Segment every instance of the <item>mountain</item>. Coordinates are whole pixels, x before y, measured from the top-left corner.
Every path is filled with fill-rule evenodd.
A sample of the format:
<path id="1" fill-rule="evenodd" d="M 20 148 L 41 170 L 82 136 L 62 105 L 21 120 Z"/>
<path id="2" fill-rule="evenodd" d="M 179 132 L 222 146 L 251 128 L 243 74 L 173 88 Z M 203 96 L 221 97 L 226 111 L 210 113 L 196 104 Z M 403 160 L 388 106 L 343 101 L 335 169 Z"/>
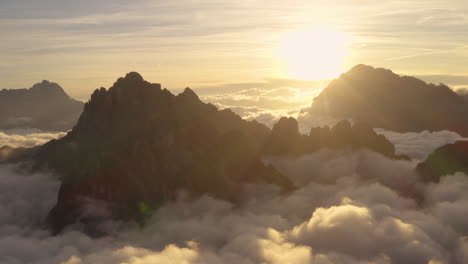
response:
<path id="1" fill-rule="evenodd" d="M 361 123 L 357 123 L 352 126 L 349 121 L 343 120 L 339 122 L 331 128 L 327 126 L 312 128 L 307 136 L 299 133 L 299 126 L 297 121 L 293 118 L 282 117 L 274 126 L 270 135 L 263 149 L 264 155 L 303 155 L 317 151 L 324 148 L 343 150 L 349 149 L 364 148 L 380 153 L 388 157 L 396 159 L 408 159 L 408 157 L 396 155 L 394 145 L 382 135 L 378 135 L 370 126 Z"/>
<path id="2" fill-rule="evenodd" d="M 101 88 L 94 91 L 76 125 L 65 137 L 28 150 L 13 151 L 5 148 L 5 155 L 12 152 L 13 156 L 8 162 L 28 160 L 33 170 L 51 170 L 59 175 L 62 182 L 55 207 L 51 210 L 48 219 L 55 231 L 59 231 L 68 224 L 79 222 L 92 229 L 101 219 L 135 219 L 143 222 L 153 211 L 166 202 L 175 199 L 181 190 L 185 190 L 190 197 L 205 194 L 236 203 L 241 202 L 245 195 L 245 184 L 272 184 L 287 192 L 295 188 L 292 182 L 273 168 L 264 164 L 261 158 L 273 155 L 302 155 L 324 148 L 352 149 L 357 148 L 368 148 L 393 158 L 398 158 L 394 152 L 394 146 L 382 136 L 377 135 L 371 128 L 363 125 L 352 125 L 344 121 L 331 128 L 313 128 L 309 135 L 299 135 L 296 119 L 283 117 L 272 130 L 256 121 L 246 121 L 227 109 L 221 111 L 211 104 L 203 103 L 191 89 L 187 88 L 180 94 L 174 95 L 160 85 L 147 82 L 138 73 L 132 72 L 118 79 L 110 89 Z"/>
<path id="3" fill-rule="evenodd" d="M 235 202 L 242 199 L 242 187 L 244 183 L 266 183 L 278 185 L 285 190 L 290 190 L 295 187 L 289 180 L 272 168 L 262 164 L 258 153 L 269 132 L 267 127 L 255 121 L 246 122 L 229 110 L 218 111 L 215 106 L 203 103 L 189 87 L 176 96 L 159 85 L 147 82 L 137 73 L 130 73 L 120 79 L 109 89 L 99 88 L 92 95 L 75 127 L 62 139 L 52 141 L 33 151 L 34 167 L 51 169 L 61 176 L 62 183 L 58 196 L 57 204 L 50 213 L 49 220 L 55 229 L 59 230 L 68 224 L 78 221 L 89 223 L 96 221 L 104 211 L 108 213 L 105 217 L 121 219 L 135 218 L 141 220 L 145 217 L 147 211 L 157 209 L 163 202 L 175 199 L 179 190 L 188 190 L 191 195 L 209 194 L 215 197 Z M 104 204 L 97 214 L 90 212 L 97 204 Z"/>
<path id="4" fill-rule="evenodd" d="M 386 129 L 401 132 L 417 132 L 425 130 L 433 131 L 448 130 L 455 131 L 462 135 L 468 135 L 468 105 L 466 100 L 443 84 L 439 85 L 428 84 L 416 78 L 407 76 L 400 76 L 389 70 L 363 65 L 358 65 L 330 83 L 313 102 L 310 112 L 313 115 L 325 115 L 342 119 L 350 118 L 357 122 L 367 123 L 373 127 Z"/>
<path id="5" fill-rule="evenodd" d="M 425 182 L 429 182 L 430 181 L 435 182 L 439 182 L 440 178 L 445 175 L 449 175 L 458 172 L 464 173 L 468 175 L 468 141 L 457 141 L 457 142 L 440 147 L 433 152 L 425 161 L 421 163 L 417 166 L 416 170 Z"/>
<path id="6" fill-rule="evenodd" d="M 23 128 L 35 128 L 47 131 L 67 131 L 71 129 L 78 119 L 83 109 L 83 103 L 70 98 L 58 84 L 47 81 L 35 84 L 31 89 L 6 89 L 0 90 L 0 129 Z"/>

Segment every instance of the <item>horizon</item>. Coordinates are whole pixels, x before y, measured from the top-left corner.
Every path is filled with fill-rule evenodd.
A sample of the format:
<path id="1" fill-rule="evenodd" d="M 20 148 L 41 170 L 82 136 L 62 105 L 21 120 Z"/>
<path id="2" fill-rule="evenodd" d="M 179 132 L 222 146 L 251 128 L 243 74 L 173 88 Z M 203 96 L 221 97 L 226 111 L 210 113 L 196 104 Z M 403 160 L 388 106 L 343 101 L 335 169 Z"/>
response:
<path id="1" fill-rule="evenodd" d="M 120 75 L 108 84 L 93 88 L 89 88 L 89 94 L 81 93 L 78 96 L 74 95 L 74 91 L 65 87 L 59 82 L 48 79 L 39 80 L 28 86 L 12 88 L 10 87 L 0 87 L 0 90 L 5 89 L 28 89 L 37 84 L 46 81 L 60 85 L 69 96 L 76 100 L 84 102 L 89 99 L 93 91 L 102 87 L 107 89 L 111 87 L 117 79 L 122 77 L 131 72 L 136 72 L 142 75 L 145 80 L 151 83 L 157 83 L 162 85 L 162 89 L 163 87 L 176 94 L 181 92 L 187 87 L 199 92 L 203 93 L 214 89 L 218 92 L 230 92 L 228 87 L 242 87 L 245 89 L 255 89 L 259 86 L 266 87 L 270 89 L 277 88 L 296 88 L 307 89 L 314 92 L 316 94 L 320 93 L 330 82 L 350 70 L 354 67 L 360 65 L 370 66 L 376 68 L 386 69 L 388 68 L 378 67 L 362 63 L 359 63 L 344 71 L 339 73 L 339 75 L 333 78 L 325 79 L 312 79 L 268 78 L 259 80 L 255 82 L 229 83 L 222 83 L 198 86 L 171 87 L 167 87 L 161 82 L 148 79 L 138 71 L 130 71 Z M 452 75 L 411 75 L 395 72 L 391 69 L 388 69 L 400 76 L 406 76 L 418 78 L 428 84 L 441 85 L 447 85 L 451 90 L 456 91 L 462 89 L 468 89 L 468 76 Z M 276 81 L 281 82 L 280 86 L 270 85 Z M 223 90 L 224 88 L 228 88 L 227 90 Z"/>
<path id="2" fill-rule="evenodd" d="M 269 0 L 134 0 L 0 0 L 0 124 L 0 264 L 260 264 L 468 264 L 468 63 L 468 0 Z"/>
<path id="3" fill-rule="evenodd" d="M 97 3 L 88 0 L 77 3 L 60 4 L 56 0 L 36 1 L 21 0 L 0 3 L 0 32 L 7 38 L 0 45 L 0 77 L 3 81 L 2 88 L 28 88 L 43 79 L 59 83 L 70 96 L 83 100 L 97 87 L 108 87 L 122 74 L 132 71 L 140 72 L 146 79 L 159 82 L 169 89 L 213 87 L 231 84 L 263 82 L 270 79 L 277 79 L 317 81 L 335 78 L 357 64 L 365 64 L 380 68 L 386 68 L 398 73 L 457 88 L 468 86 L 468 65 L 459 63 L 468 59 L 466 26 L 468 26 L 467 6 L 462 0 L 438 1 L 388 1 L 376 3 L 368 0 L 350 3 L 341 0 L 312 2 L 296 0 L 285 9 L 281 2 L 243 1 L 229 4 L 209 1 L 195 2 L 183 1 L 175 3 L 141 0 L 130 3 L 108 0 Z"/>

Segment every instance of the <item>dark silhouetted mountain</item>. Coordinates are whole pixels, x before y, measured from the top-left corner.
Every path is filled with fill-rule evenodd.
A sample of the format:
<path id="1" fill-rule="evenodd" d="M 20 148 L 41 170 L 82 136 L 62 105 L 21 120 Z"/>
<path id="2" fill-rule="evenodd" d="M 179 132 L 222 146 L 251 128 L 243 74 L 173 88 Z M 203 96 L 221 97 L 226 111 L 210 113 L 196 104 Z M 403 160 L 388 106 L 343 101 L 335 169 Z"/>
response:
<path id="1" fill-rule="evenodd" d="M 442 176 L 449 175 L 458 172 L 462 172 L 468 175 L 468 141 L 458 141 L 452 144 L 448 144 L 437 149 L 423 162 L 419 164 L 416 169 L 419 173 L 422 179 L 427 182 L 431 181 L 434 182 L 438 182 Z"/>
<path id="2" fill-rule="evenodd" d="M 61 176 L 62 183 L 57 203 L 50 213 L 49 218 L 56 231 L 68 224 L 80 220 L 85 223 L 94 221 L 95 214 L 90 213 L 89 201 L 105 201 L 107 209 L 98 212 L 108 212 L 107 217 L 122 219 L 136 218 L 141 219 L 148 211 L 156 208 L 166 201 L 175 199 L 179 190 L 187 190 L 192 195 L 208 194 L 215 197 L 235 202 L 242 199 L 242 186 L 246 183 L 265 183 L 278 185 L 285 190 L 291 190 L 294 186 L 288 179 L 272 168 L 264 165 L 260 159 L 260 150 L 269 133 L 269 128 L 255 121 L 246 122 L 229 110 L 218 111 L 215 106 L 203 103 L 191 89 L 187 88 L 177 96 L 164 89 L 160 85 L 147 82 L 137 73 L 128 73 L 125 78 L 121 78 L 108 90 L 101 88 L 93 93 L 75 127 L 62 139 L 52 141 L 34 150 L 35 168 L 50 168 Z"/>
<path id="3" fill-rule="evenodd" d="M 428 84 L 414 77 L 400 76 L 389 70 L 362 65 L 358 65 L 331 82 L 314 101 L 310 111 L 312 115 L 318 114 L 343 119 L 350 118 L 357 122 L 366 123 L 376 128 L 382 128 L 402 132 L 430 130 L 429 131 L 449 130 L 455 131 L 463 135 L 468 135 L 468 106 L 464 98 L 453 91 L 445 85 Z"/>
<path id="4" fill-rule="evenodd" d="M 357 122 L 353 127 L 349 122 L 345 120 L 338 122 L 333 128 L 326 127 L 312 128 L 308 135 L 301 135 L 298 131 L 298 122 L 293 118 L 282 117 L 279 121 L 273 128 L 268 140 L 264 148 L 264 155 L 302 155 L 314 152 L 320 149 L 325 148 L 345 150 L 347 149 L 366 148 L 373 151 L 378 152 L 391 158 L 404 159 L 408 157 L 395 155 L 395 146 L 382 135 L 378 135 L 371 127 Z"/>
<path id="5" fill-rule="evenodd" d="M 49 214 L 49 220 L 56 231 L 71 223 L 79 221 L 90 227 L 100 218 L 133 219 L 143 220 L 165 202 L 176 198 L 180 190 L 186 190 L 189 195 L 197 196 L 205 194 L 236 203 L 243 201 L 245 184 L 259 183 L 274 184 L 287 191 L 295 188 L 292 182 L 273 168 L 264 164 L 261 159 L 266 155 L 298 155 L 315 151 L 323 147 L 344 148 L 365 147 L 395 158 L 393 145 L 382 136 L 377 136 L 371 128 L 359 125 L 352 126 L 347 122 L 341 122 L 331 129 L 325 128 L 312 129 L 309 136 L 299 135 L 297 121 L 292 118 L 282 118 L 271 131 L 266 126 L 255 121 L 245 121 L 228 109 L 220 111 L 213 105 L 203 103 L 191 89 L 187 88 L 176 96 L 159 85 L 147 82 L 137 73 L 129 73 L 108 89 L 101 88 L 94 91 L 76 125 L 65 137 L 22 152 L 9 161 L 30 159 L 34 170 L 49 169 L 57 173 L 61 178 L 62 183 L 56 204 Z"/>
<path id="6" fill-rule="evenodd" d="M 58 84 L 44 81 L 36 84 L 30 89 L 14 89 L 8 90 L 6 89 L 0 90 L 0 129 L 21 128 L 35 128 L 47 131 L 67 131 L 71 129 L 78 119 L 83 109 L 83 103 L 70 98 Z"/>

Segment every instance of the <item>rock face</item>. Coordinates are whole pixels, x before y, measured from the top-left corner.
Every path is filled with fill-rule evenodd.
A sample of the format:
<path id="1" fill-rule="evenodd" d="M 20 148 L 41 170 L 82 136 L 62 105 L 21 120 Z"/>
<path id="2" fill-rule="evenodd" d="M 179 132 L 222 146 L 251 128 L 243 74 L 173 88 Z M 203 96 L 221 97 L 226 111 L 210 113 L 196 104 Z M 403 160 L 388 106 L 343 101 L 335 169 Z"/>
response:
<path id="1" fill-rule="evenodd" d="M 363 122 L 375 127 L 401 132 L 417 132 L 425 130 L 433 131 L 446 130 L 451 130 L 463 135 L 468 135 L 468 104 L 462 97 L 444 85 L 428 84 L 414 77 L 400 76 L 388 70 L 362 65 L 358 65 L 331 82 L 315 100 L 310 110 L 312 114 L 328 115 L 335 118 L 350 118 L 357 122 Z"/>
<path id="2" fill-rule="evenodd" d="M 67 131 L 71 129 L 78 119 L 83 109 L 83 103 L 70 98 L 58 84 L 44 81 L 36 84 L 30 89 L 14 89 L 8 90 L 6 89 L 0 90 L 0 129 L 21 128 L 35 128 L 47 131 Z"/>
<path id="3" fill-rule="evenodd" d="M 312 128 L 308 135 L 301 135 L 298 131 L 298 122 L 293 118 L 282 117 L 279 121 L 273 128 L 268 140 L 264 148 L 264 155 L 302 155 L 314 152 L 322 148 L 340 149 L 342 150 L 347 149 L 366 148 L 373 151 L 378 152 L 390 158 L 407 159 L 405 156 L 397 156 L 395 153 L 395 146 L 382 135 L 378 135 L 371 127 L 357 122 L 353 127 L 348 121 L 344 120 L 339 122 L 332 128 L 326 127 Z"/>
<path id="4" fill-rule="evenodd" d="M 346 120 L 331 128 L 313 128 L 309 135 L 299 135 L 297 121 L 292 118 L 282 118 L 272 130 L 255 121 L 245 121 L 228 109 L 220 111 L 213 105 L 203 103 L 193 91 L 187 88 L 177 96 L 158 85 L 147 82 L 137 73 L 129 73 L 107 90 L 103 88 L 97 89 L 85 105 L 83 112 L 74 128 L 64 137 L 28 151 L 22 150 L 14 156 L 13 161 L 30 159 L 33 169 L 50 169 L 60 175 L 62 183 L 56 204 L 49 214 L 49 220 L 55 230 L 59 231 L 68 224 L 79 222 L 91 227 L 102 218 L 143 220 L 163 203 L 175 199 L 181 189 L 195 196 L 206 194 L 236 203 L 242 201 L 245 183 L 264 183 L 277 185 L 284 191 L 295 189 L 292 182 L 273 168 L 264 164 L 261 159 L 264 155 L 300 155 L 315 151 L 323 147 L 340 148 L 369 148 L 395 158 L 393 145 L 382 136 L 376 135 L 371 128 L 361 125 L 351 126 Z"/>
<path id="5" fill-rule="evenodd" d="M 286 191 L 294 187 L 289 180 L 272 168 L 263 165 L 259 155 L 261 148 L 269 133 L 269 128 L 257 122 L 246 122 L 229 110 L 218 111 L 215 106 L 203 103 L 193 91 L 188 88 L 182 93 L 176 96 L 159 85 L 147 82 L 137 73 L 128 73 L 125 78 L 121 78 L 108 90 L 102 88 L 95 91 L 92 95 L 76 125 L 64 138 L 50 142 L 34 151 L 35 168 L 49 168 L 61 175 L 62 181 L 57 203 L 50 213 L 49 219 L 55 229 L 59 230 L 68 224 L 79 220 L 85 223 L 92 222 L 106 211 L 106 217 L 122 219 L 136 218 L 141 220 L 149 210 L 155 209 L 164 202 L 176 198 L 178 190 L 185 189 L 193 195 L 209 194 L 218 198 L 236 202 L 242 198 L 242 183 L 266 183 L 278 185 Z M 95 205 L 104 202 L 106 208 L 95 209 Z"/>
<path id="6" fill-rule="evenodd" d="M 421 163 L 417 166 L 416 170 L 420 175 L 423 180 L 427 182 L 438 182 L 442 176 L 449 175 L 458 172 L 464 173 L 468 175 L 468 141 L 457 141 L 457 142 L 443 146 L 435 150 L 425 161 Z"/>

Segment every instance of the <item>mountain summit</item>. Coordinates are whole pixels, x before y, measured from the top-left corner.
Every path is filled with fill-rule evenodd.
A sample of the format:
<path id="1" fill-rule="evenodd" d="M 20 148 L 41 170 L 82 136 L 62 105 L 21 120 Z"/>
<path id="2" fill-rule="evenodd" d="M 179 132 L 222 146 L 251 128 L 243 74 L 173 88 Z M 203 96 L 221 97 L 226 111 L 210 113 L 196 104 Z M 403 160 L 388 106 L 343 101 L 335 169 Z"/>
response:
<path id="1" fill-rule="evenodd" d="M 65 92 L 61 86 L 56 83 L 50 82 L 46 80 L 44 80 L 40 83 L 38 83 L 34 85 L 30 89 L 31 92 L 34 92 L 38 94 L 50 96 L 61 97 L 68 97 L 68 96 Z"/>
<path id="2" fill-rule="evenodd" d="M 310 112 L 313 115 L 326 115 L 336 118 L 350 118 L 358 122 L 366 123 L 374 127 L 402 132 L 430 130 L 428 131 L 451 130 L 468 136 L 468 105 L 462 97 L 443 84 L 438 85 L 428 84 L 423 81 L 413 77 L 397 75 L 390 70 L 363 65 L 357 65 L 330 83 L 313 102 Z"/>
<path id="3" fill-rule="evenodd" d="M 47 131 L 67 131 L 71 129 L 78 119 L 83 108 L 83 103 L 70 98 L 65 92 L 61 86 L 55 83 L 44 80 L 40 83 L 38 83 L 29 89 L 6 89 L 0 90 L 0 129 L 23 128 L 35 128 Z"/>
<path id="4" fill-rule="evenodd" d="M 281 156 L 302 155 L 326 148 L 343 150 L 359 148 L 367 148 L 392 158 L 402 158 L 395 155 L 394 146 L 385 138 L 376 134 L 370 127 L 357 124 L 352 126 L 344 120 L 332 128 L 313 128 L 308 135 L 300 135 L 297 122 L 294 118 L 282 118 L 272 130 L 255 121 L 246 121 L 227 109 L 221 111 L 211 104 L 203 103 L 191 89 L 187 88 L 180 94 L 174 95 L 166 89 L 161 89 L 161 85 L 147 82 L 138 73 L 129 73 L 123 78 L 119 78 L 110 89 L 101 88 L 94 91 L 76 125 L 66 136 L 30 150 L 22 150 L 13 156 L 16 161 L 30 158 L 33 169 L 48 169 L 57 173 L 61 178 L 62 183 L 56 204 L 49 214 L 49 221 L 57 232 L 70 223 L 79 222 L 92 227 L 100 219 L 136 219 L 142 222 L 148 214 L 166 202 L 176 199 L 180 191 L 185 190 L 190 196 L 208 195 L 236 203 L 241 202 L 245 197 L 246 184 L 274 184 L 285 192 L 295 188 L 292 182 L 273 168 L 264 164 L 262 158 L 268 156 Z"/>
<path id="5" fill-rule="evenodd" d="M 240 201 L 243 196 L 242 186 L 246 183 L 263 183 L 274 184 L 285 190 L 293 189 L 293 184 L 285 177 L 272 168 L 264 165 L 260 159 L 261 148 L 269 132 L 267 127 L 255 121 L 246 122 L 229 110 L 218 111 L 215 106 L 201 102 L 196 94 L 189 88 L 177 96 L 165 89 L 161 89 L 161 85 L 147 82 L 137 73 L 130 73 L 119 79 L 108 90 L 101 88 L 94 91 L 75 127 L 64 138 L 50 142 L 37 149 L 34 155 L 35 167 L 52 169 L 60 175 L 62 182 L 57 203 L 49 215 L 49 219 L 55 229 L 59 230 L 66 225 L 78 221 L 89 224 L 106 212 L 105 217 L 121 219 L 143 219 L 147 211 L 141 211 L 143 207 L 151 211 L 157 208 L 166 201 L 175 199 L 180 190 L 186 190 L 191 195 L 208 194 L 215 197 L 235 202 Z M 98 211 L 94 210 L 98 204 L 104 205 Z"/>

